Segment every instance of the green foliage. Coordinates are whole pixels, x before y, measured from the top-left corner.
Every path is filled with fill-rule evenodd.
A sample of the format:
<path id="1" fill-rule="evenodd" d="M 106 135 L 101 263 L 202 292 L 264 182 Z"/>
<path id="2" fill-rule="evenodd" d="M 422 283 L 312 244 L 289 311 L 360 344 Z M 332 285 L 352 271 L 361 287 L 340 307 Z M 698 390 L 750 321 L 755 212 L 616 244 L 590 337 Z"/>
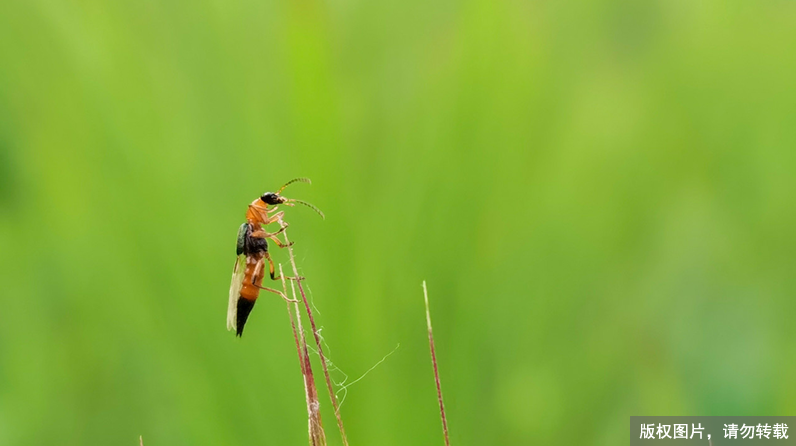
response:
<path id="1" fill-rule="evenodd" d="M 633 1 L 556 2 L 501 0 L 444 1 L 99 1 L 7 0 L 0 3 L 0 368 L 0 445 L 133 445 L 142 433 L 145 445 L 306 444 L 306 414 L 301 377 L 284 304 L 278 297 L 262 294 L 241 340 L 225 330 L 225 311 L 237 231 L 249 201 L 297 176 L 312 177 L 313 185 L 293 184 L 284 195 L 307 200 L 326 212 L 325 222 L 305 206 L 285 209 L 300 266 L 308 281 L 332 361 L 354 379 L 401 343 L 401 349 L 349 390 L 342 409 L 351 445 L 440 445 L 442 439 L 425 329 L 421 280 L 427 279 L 452 445 L 615 444 L 626 442 L 628 415 L 791 414 L 796 408 L 794 337 L 796 228 L 795 7 L 787 1 Z M 321 395 L 330 444 L 339 444 L 326 395 Z M 272 246 L 276 262 L 287 262 L 287 254 Z"/>

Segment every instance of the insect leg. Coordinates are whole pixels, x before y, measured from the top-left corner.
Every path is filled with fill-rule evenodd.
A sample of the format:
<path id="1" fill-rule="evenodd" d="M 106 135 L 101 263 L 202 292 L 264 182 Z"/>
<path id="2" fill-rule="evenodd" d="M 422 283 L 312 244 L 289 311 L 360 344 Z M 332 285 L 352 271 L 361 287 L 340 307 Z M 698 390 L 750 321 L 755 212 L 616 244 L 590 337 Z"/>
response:
<path id="1" fill-rule="evenodd" d="M 259 289 L 275 293 L 279 295 L 287 301 L 291 302 L 295 302 L 295 300 L 290 299 L 281 292 L 275 289 L 270 288 L 261 286 L 257 283 L 261 278 L 262 272 L 263 274 L 264 264 L 262 257 L 256 264 L 254 272 L 252 276 L 252 284 Z M 275 279 L 281 279 L 281 276 Z M 270 257 L 269 262 L 270 264 Z"/>
<path id="2" fill-rule="evenodd" d="M 281 233 L 288 227 L 287 222 L 280 227 L 280 229 L 275 232 L 271 233 L 267 233 L 263 236 L 271 238 L 273 236 L 275 236 Z"/>
<path id="3" fill-rule="evenodd" d="M 271 233 L 266 233 L 263 229 L 259 229 L 252 232 L 251 235 L 252 237 L 261 238 L 271 238 L 281 233 L 287 228 L 287 224 L 285 224 L 285 225 L 275 232 Z"/>
<path id="4" fill-rule="evenodd" d="M 275 270 L 274 265 L 269 253 L 265 251 L 264 256 L 264 258 L 268 261 L 269 265 L 270 276 L 272 280 L 280 280 L 282 276 L 275 276 Z M 296 280 L 296 278 L 294 277 L 285 276 L 286 279 L 291 280 Z M 297 278 L 301 280 L 305 279 L 302 277 Z"/>
<path id="5" fill-rule="evenodd" d="M 256 264 L 255 267 L 254 273 L 252 274 L 252 278 L 251 282 L 253 285 L 257 286 L 257 282 L 260 277 L 261 277 L 263 269 L 263 260 L 259 259 Z"/>
<path id="6" fill-rule="evenodd" d="M 269 265 L 269 270 L 271 279 L 274 280 L 280 280 L 282 276 L 275 276 L 275 271 L 274 264 L 268 252 L 264 252 L 264 258 L 268 261 Z"/>
<path id="7" fill-rule="evenodd" d="M 267 225 L 268 224 L 275 222 L 279 222 L 281 226 L 286 227 L 287 225 L 288 224 L 283 221 L 284 214 L 285 213 L 281 211 L 271 216 L 270 216 L 265 220 Z"/>
<path id="8" fill-rule="evenodd" d="M 279 248 L 283 248 L 291 246 L 295 243 L 292 241 L 286 244 L 279 240 L 276 236 L 277 233 L 272 234 L 274 235 L 269 235 L 268 238 L 269 238 L 276 243 L 276 244 Z"/>
<path id="9" fill-rule="evenodd" d="M 276 237 L 281 233 L 287 228 L 287 224 L 283 225 L 278 231 L 272 233 L 268 233 L 261 229 L 256 231 L 252 232 L 252 237 L 265 238 L 269 238 L 276 243 L 278 247 L 283 248 L 293 245 L 293 242 L 286 244 Z"/>
<path id="10" fill-rule="evenodd" d="M 291 299 L 287 297 L 284 293 L 278 290 L 254 284 L 260 289 L 274 293 L 275 293 L 282 297 L 285 301 L 290 302 L 297 302 L 297 300 Z"/>

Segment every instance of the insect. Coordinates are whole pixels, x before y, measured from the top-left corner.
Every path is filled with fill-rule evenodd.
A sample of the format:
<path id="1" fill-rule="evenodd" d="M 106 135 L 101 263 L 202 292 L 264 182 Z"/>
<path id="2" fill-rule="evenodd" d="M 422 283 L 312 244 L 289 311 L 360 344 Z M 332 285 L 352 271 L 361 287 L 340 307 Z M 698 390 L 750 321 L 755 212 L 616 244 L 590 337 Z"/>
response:
<path id="1" fill-rule="evenodd" d="M 237 257 L 232 274 L 227 317 L 227 329 L 236 331 L 236 336 L 241 336 L 248 317 L 252 310 L 261 290 L 269 291 L 284 296 L 281 291 L 261 286 L 265 273 L 265 262 L 267 262 L 271 280 L 280 280 L 282 276 L 276 276 L 273 262 L 268 251 L 267 239 L 271 239 L 278 247 L 283 248 L 291 245 L 282 242 L 278 237 L 289 225 L 283 220 L 284 211 L 277 212 L 278 205 L 293 206 L 298 203 L 309 207 L 325 218 L 324 214 L 312 204 L 301 200 L 287 198 L 280 195 L 285 188 L 294 182 L 312 183 L 308 178 L 296 178 L 286 183 L 275 192 L 267 192 L 249 204 L 246 215 L 247 222 L 240 226 L 237 237 L 236 253 Z M 264 228 L 273 223 L 278 223 L 281 227 L 275 232 L 267 232 Z"/>

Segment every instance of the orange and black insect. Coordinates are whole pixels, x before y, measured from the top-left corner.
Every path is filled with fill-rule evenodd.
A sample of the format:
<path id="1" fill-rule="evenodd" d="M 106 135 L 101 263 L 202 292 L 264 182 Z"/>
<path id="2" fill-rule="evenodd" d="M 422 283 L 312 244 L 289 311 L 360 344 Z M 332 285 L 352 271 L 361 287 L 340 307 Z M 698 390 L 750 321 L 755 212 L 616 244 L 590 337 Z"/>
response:
<path id="1" fill-rule="evenodd" d="M 261 289 L 283 295 L 279 290 L 261 286 L 265 273 L 265 262 L 267 261 L 271 280 L 280 280 L 282 276 L 276 276 L 273 262 L 268 251 L 267 239 L 271 239 L 280 248 L 290 246 L 279 240 L 278 236 L 289 224 L 283 220 L 284 212 L 276 212 L 279 205 L 293 206 L 297 203 L 310 207 L 325 218 L 321 211 L 309 203 L 300 200 L 285 198 L 279 194 L 289 185 L 295 182 L 312 183 L 308 178 L 296 178 L 286 183 L 276 192 L 267 192 L 249 204 L 246 216 L 247 222 L 241 225 L 238 231 L 236 253 L 238 257 L 234 266 L 230 290 L 227 320 L 227 329 L 236 331 L 236 336 L 241 336 L 248 317 L 253 308 Z M 269 233 L 263 228 L 272 223 L 278 223 L 281 227 L 275 232 Z"/>

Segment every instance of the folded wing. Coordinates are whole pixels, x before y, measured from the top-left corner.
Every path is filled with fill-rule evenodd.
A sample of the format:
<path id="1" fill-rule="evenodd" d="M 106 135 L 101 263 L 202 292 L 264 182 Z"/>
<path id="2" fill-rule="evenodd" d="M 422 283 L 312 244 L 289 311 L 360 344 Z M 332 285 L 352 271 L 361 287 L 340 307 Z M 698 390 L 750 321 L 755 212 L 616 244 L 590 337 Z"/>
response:
<path id="1" fill-rule="evenodd" d="M 235 331 L 237 330 L 237 306 L 244 279 L 246 267 L 246 254 L 240 254 L 237 258 L 233 270 L 229 298 L 229 303 L 227 317 L 227 329 Z"/>

